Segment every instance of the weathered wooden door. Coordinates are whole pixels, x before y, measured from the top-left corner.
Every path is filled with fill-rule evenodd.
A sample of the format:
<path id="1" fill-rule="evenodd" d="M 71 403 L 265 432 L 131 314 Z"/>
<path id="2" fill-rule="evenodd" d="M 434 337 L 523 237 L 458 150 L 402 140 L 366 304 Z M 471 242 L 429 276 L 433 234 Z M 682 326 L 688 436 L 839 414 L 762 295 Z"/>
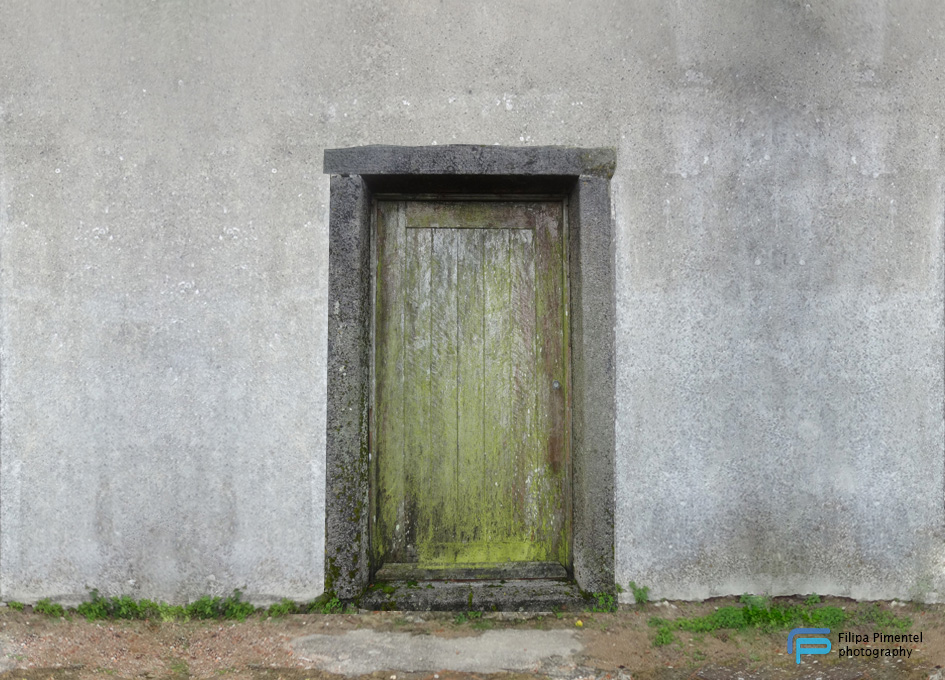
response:
<path id="1" fill-rule="evenodd" d="M 467 571 L 553 563 L 570 564 L 570 458 L 568 428 L 568 315 L 563 205 L 554 201 L 415 201 L 377 201 L 375 357 L 373 544 L 378 563 L 410 564 L 419 569 Z"/>

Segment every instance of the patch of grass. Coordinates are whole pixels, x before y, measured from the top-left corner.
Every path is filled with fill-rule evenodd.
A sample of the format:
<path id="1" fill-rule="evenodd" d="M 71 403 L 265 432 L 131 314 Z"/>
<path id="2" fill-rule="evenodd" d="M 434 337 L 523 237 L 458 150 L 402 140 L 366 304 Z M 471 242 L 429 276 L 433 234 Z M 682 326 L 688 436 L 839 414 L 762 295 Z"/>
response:
<path id="1" fill-rule="evenodd" d="M 634 601 L 639 605 L 645 604 L 649 599 L 649 587 L 643 586 L 638 586 L 634 581 L 630 581 L 628 585 L 634 597 Z"/>
<path id="2" fill-rule="evenodd" d="M 671 631 L 667 628 L 660 628 L 657 633 L 654 639 L 653 646 L 659 647 L 668 645 L 675 641 L 675 637 Z"/>
<path id="3" fill-rule="evenodd" d="M 190 671 L 188 663 L 181 659 L 175 658 L 170 661 L 168 667 L 173 676 L 179 676 L 190 677 Z"/>
<path id="4" fill-rule="evenodd" d="M 805 623 L 811 627 L 824 627 L 834 629 L 839 627 L 848 620 L 849 617 L 845 611 L 837 607 L 831 606 L 825 606 L 811 609 L 806 613 L 805 619 Z"/>
<path id="5" fill-rule="evenodd" d="M 494 621 L 490 619 L 479 619 L 471 622 L 470 627 L 475 630 L 489 630 L 494 628 Z"/>
<path id="6" fill-rule="evenodd" d="M 108 618 L 109 614 L 108 607 L 108 600 L 102 596 L 97 589 L 93 589 L 90 593 L 90 600 L 79 604 L 76 611 L 90 621 Z"/>
<path id="7" fill-rule="evenodd" d="M 250 603 L 241 600 L 241 591 L 237 589 L 229 596 L 225 598 L 215 597 L 211 598 L 206 596 L 187 606 L 186 610 L 192 619 L 207 619 L 220 618 L 224 619 L 242 621 L 255 612 L 256 608 Z"/>
<path id="8" fill-rule="evenodd" d="M 766 609 L 770 607 L 771 599 L 768 595 L 755 595 L 746 593 L 739 597 L 739 602 L 749 607 L 759 609 Z"/>
<path id="9" fill-rule="evenodd" d="M 136 600 L 127 595 L 108 598 L 102 595 L 96 588 L 90 592 L 90 599 L 77 606 L 76 611 L 90 621 L 106 619 L 151 620 L 171 621 L 178 620 L 223 618 L 242 621 L 257 610 L 252 604 L 242 601 L 240 591 L 236 590 L 232 595 L 225 598 L 205 596 L 187 605 L 170 605 L 164 602 L 157 602 L 147 599 Z"/>
<path id="10" fill-rule="evenodd" d="M 65 616 L 65 609 L 59 604 L 51 602 L 47 597 L 38 601 L 33 607 L 34 612 L 53 617 L 61 617 Z"/>
<path id="11" fill-rule="evenodd" d="M 591 605 L 589 611 L 597 613 L 602 613 L 615 612 L 617 609 L 617 600 L 613 594 L 601 592 L 593 593 L 585 597 L 591 601 Z"/>
<path id="12" fill-rule="evenodd" d="M 76 609 L 78 613 L 90 621 L 109 618 L 116 619 L 145 619 L 160 618 L 163 605 L 166 613 L 171 613 L 167 609 L 171 605 L 161 604 L 145 599 L 138 601 L 128 596 L 105 598 L 96 590 L 91 590 L 89 601 L 81 603 Z"/>
<path id="13" fill-rule="evenodd" d="M 307 605 L 307 609 L 309 613 L 330 614 L 342 613 L 343 609 L 343 604 L 332 591 L 327 591 Z"/>
<path id="14" fill-rule="evenodd" d="M 157 611 L 154 618 L 159 619 L 163 622 L 168 622 L 186 619 L 186 611 L 184 606 L 180 605 L 170 605 L 163 602 L 157 603 Z"/>
<path id="15" fill-rule="evenodd" d="M 209 596 L 204 596 L 186 606 L 186 612 L 189 618 L 198 619 L 209 619 L 216 618 L 218 613 L 217 606 L 219 598 L 212 598 Z"/>
<path id="16" fill-rule="evenodd" d="M 670 644 L 675 638 L 674 631 L 684 631 L 696 633 L 711 632 L 721 630 L 735 630 L 758 629 L 767 632 L 790 629 L 796 627 L 816 627 L 837 628 L 850 621 L 849 613 L 837 607 L 827 606 L 814 607 L 814 603 L 799 605 L 772 603 L 768 596 L 744 595 L 739 599 L 742 606 L 724 606 L 706 616 L 668 620 L 653 616 L 648 623 L 657 629 L 654 646 Z"/>
<path id="17" fill-rule="evenodd" d="M 905 631 L 911 628 L 913 621 L 908 617 L 900 617 L 890 611 L 882 609 L 879 604 L 874 603 L 859 608 L 854 618 L 856 623 L 863 625 L 871 625 L 883 631 L 890 630 Z"/>
<path id="18" fill-rule="evenodd" d="M 297 613 L 298 608 L 295 602 L 287 598 L 283 598 L 281 601 L 270 606 L 267 611 L 268 615 L 275 618 L 279 618 L 288 615 Z"/>
<path id="19" fill-rule="evenodd" d="M 474 629 L 476 627 L 476 623 L 485 623 L 482 619 L 483 613 L 482 611 L 468 611 L 464 612 L 460 612 L 454 615 L 453 622 L 458 625 L 460 625 L 472 621 Z"/>
<path id="20" fill-rule="evenodd" d="M 237 589 L 228 597 L 223 600 L 222 605 L 222 614 L 224 619 L 233 619 L 243 621 L 249 616 L 255 613 L 256 607 L 250 603 L 242 600 L 242 595 L 241 591 Z"/>
<path id="21" fill-rule="evenodd" d="M 9 608 L 15 611 L 20 611 L 20 612 L 24 611 L 25 605 L 24 603 L 17 601 L 11 601 L 6 604 Z"/>

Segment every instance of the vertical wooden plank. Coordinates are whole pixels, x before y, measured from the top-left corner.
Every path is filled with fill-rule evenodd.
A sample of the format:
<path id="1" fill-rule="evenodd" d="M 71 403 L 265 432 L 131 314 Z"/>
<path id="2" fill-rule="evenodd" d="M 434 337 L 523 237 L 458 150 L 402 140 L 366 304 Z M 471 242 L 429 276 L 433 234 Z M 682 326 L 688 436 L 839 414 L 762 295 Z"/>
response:
<path id="1" fill-rule="evenodd" d="M 418 527 L 418 548 L 421 561 L 451 561 L 448 555 L 439 554 L 443 545 L 454 543 L 456 526 L 457 500 L 455 490 L 457 483 L 457 411 L 458 405 L 457 382 L 457 259 L 458 235 L 455 229 L 433 229 L 431 260 L 430 314 L 431 318 L 430 376 L 431 387 L 430 420 L 432 446 L 427 464 L 431 472 L 430 487 L 424 491 L 423 520 Z"/>
<path id="2" fill-rule="evenodd" d="M 455 541 L 462 545 L 459 559 L 464 562 L 479 562 L 485 557 L 479 548 L 484 544 L 482 520 L 485 513 L 490 511 L 490 499 L 483 492 L 483 485 L 492 483 L 490 471 L 485 467 L 484 450 L 484 328 L 483 265 L 484 229 L 463 229 L 457 231 L 456 245 L 457 253 L 457 309 L 458 393 L 457 397 L 458 417 L 457 483 L 454 490 L 457 505 Z"/>
<path id="3" fill-rule="evenodd" d="M 541 441 L 537 434 L 541 415 L 536 409 L 536 393 L 538 376 L 536 372 L 536 269 L 533 232 L 516 230 L 510 233 L 510 303 L 507 311 L 511 351 L 511 407 L 509 476 L 514 485 L 509 492 L 516 500 L 516 513 L 511 531 L 520 540 L 532 545 L 531 559 L 544 559 L 543 550 L 534 555 L 535 547 L 543 548 L 540 535 L 535 528 L 540 519 L 539 492 L 541 488 Z"/>
<path id="4" fill-rule="evenodd" d="M 376 397 L 375 416 L 377 439 L 377 517 L 375 537 L 375 553 L 382 559 L 396 558 L 404 549 L 404 433 L 403 402 L 404 390 L 403 301 L 401 293 L 404 271 L 404 241 L 405 235 L 403 202 L 379 201 L 377 205 L 377 264 L 375 320 L 376 345 L 375 364 Z"/>
<path id="5" fill-rule="evenodd" d="M 484 429 L 482 496 L 484 508 L 481 521 L 483 525 L 483 539 L 492 545 L 509 539 L 516 509 L 521 504 L 515 495 L 515 481 L 509 478 L 508 467 L 512 434 L 510 424 L 515 410 L 511 396 L 512 362 L 509 307 L 511 296 L 509 254 L 509 230 L 490 229 L 483 232 L 484 314 L 484 346 L 485 360 L 483 386 L 483 407 Z"/>
<path id="6" fill-rule="evenodd" d="M 537 325 L 535 366 L 538 378 L 536 392 L 536 409 L 539 419 L 539 446 L 537 450 L 542 457 L 537 463 L 543 472 L 534 492 L 539 499 L 536 531 L 549 546 L 550 557 L 567 556 L 569 547 L 563 538 L 568 530 L 569 519 L 566 515 L 565 483 L 570 465 L 568 444 L 565 438 L 566 426 L 566 401 L 567 379 L 563 341 L 564 298 L 562 218 L 560 205 L 548 205 L 535 212 L 536 321 Z"/>
<path id="7" fill-rule="evenodd" d="M 404 553 L 398 556 L 398 562 L 416 562 L 418 558 L 418 531 L 421 524 L 429 524 L 433 518 L 423 512 L 432 482 L 432 459 L 433 451 L 430 419 L 431 407 L 431 278 L 432 230 L 411 230 L 406 230 L 406 261 L 404 287 L 404 376 L 405 390 L 403 403 L 404 429 L 405 488 Z M 428 535 L 431 530 L 427 525 L 424 535 Z"/>

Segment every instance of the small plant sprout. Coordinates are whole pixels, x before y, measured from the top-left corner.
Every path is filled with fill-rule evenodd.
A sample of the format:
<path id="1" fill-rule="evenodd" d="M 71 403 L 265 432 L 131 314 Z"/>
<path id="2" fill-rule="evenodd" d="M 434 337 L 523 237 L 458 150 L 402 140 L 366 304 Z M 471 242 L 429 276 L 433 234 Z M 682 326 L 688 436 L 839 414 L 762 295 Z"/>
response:
<path id="1" fill-rule="evenodd" d="M 649 599 L 649 587 L 645 586 L 638 586 L 634 581 L 630 581 L 628 585 L 633 595 L 635 603 L 639 605 L 645 604 Z"/>

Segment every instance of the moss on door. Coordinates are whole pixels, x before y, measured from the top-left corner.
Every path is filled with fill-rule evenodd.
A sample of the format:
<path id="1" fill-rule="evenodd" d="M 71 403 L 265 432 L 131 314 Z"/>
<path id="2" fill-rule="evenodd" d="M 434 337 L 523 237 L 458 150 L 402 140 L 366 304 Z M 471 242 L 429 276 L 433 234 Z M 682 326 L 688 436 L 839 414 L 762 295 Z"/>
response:
<path id="1" fill-rule="evenodd" d="M 563 203 L 552 201 L 377 201 L 376 274 L 373 541 L 376 563 L 409 563 L 425 569 L 475 568 L 514 563 L 555 562 L 567 566 L 570 559 L 570 456 L 568 444 L 567 297 Z"/>

